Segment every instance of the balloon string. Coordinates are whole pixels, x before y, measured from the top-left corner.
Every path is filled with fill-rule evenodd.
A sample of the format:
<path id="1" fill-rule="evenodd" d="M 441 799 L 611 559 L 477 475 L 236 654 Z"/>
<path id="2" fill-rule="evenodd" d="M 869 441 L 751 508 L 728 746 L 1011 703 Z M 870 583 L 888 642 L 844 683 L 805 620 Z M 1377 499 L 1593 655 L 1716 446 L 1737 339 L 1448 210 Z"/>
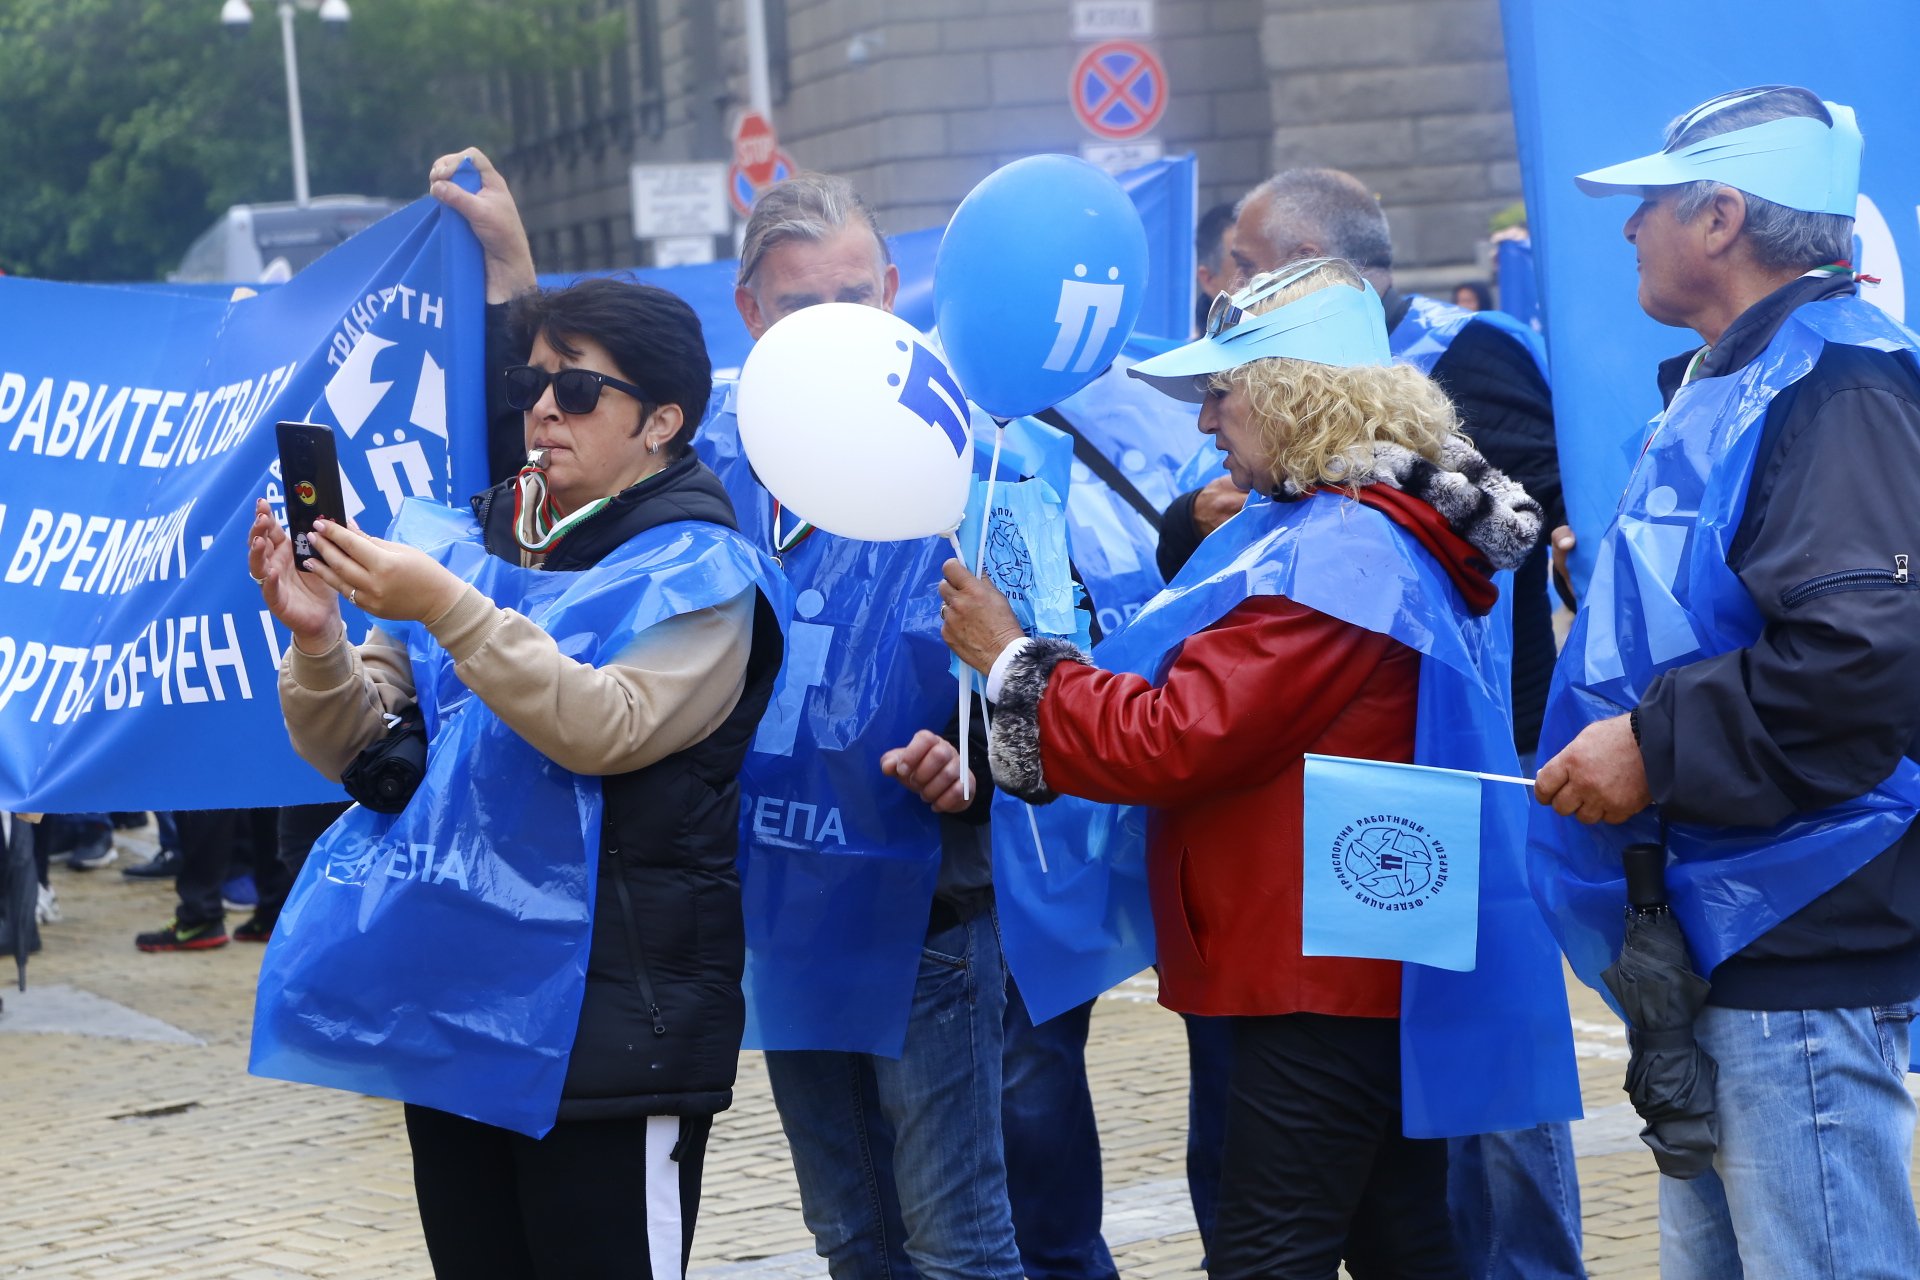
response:
<path id="1" fill-rule="evenodd" d="M 971 803 L 973 786 L 970 768 L 970 729 L 973 670 L 962 661 L 958 677 L 959 689 L 959 747 L 963 797 Z M 984 559 L 993 512 L 992 502 L 1001 455 L 1005 421 L 996 418 L 996 438 L 982 504 L 980 537 L 972 572 L 979 576 L 985 577 Z M 966 560 L 955 530 L 950 537 L 956 556 L 965 568 Z M 991 733 L 983 701 L 983 729 Z"/>
<path id="2" fill-rule="evenodd" d="M 961 662 L 958 677 L 958 698 L 957 717 L 959 726 L 958 745 L 963 799 L 971 802 L 973 789 L 969 761 L 970 724 L 972 669 L 965 662 Z M 965 567 L 964 552 L 958 538 L 958 529 L 948 532 L 947 537 L 957 560 Z"/>
<path id="3" fill-rule="evenodd" d="M 1030 804 L 1023 803 L 1022 807 L 1035 843 L 1039 865 L 1043 875 L 1050 874 L 1050 870 L 1034 807 Z M 983 697 L 982 708 L 983 727 L 990 741 L 992 729 L 988 706 Z"/>
<path id="4" fill-rule="evenodd" d="M 975 572 L 984 577 L 984 556 L 993 515 L 993 497 L 1002 450 L 1006 422 L 1002 419 L 995 419 L 996 427 L 994 446 L 983 502 L 978 551 L 975 563 Z"/>
<path id="5" fill-rule="evenodd" d="M 973 670 L 963 662 L 960 666 L 958 700 L 960 771 L 964 798 L 971 802 L 973 783 L 969 762 L 971 697 Z M 974 572 L 984 575 L 984 557 L 993 510 L 992 503 L 1004 438 L 1005 421 L 996 419 L 996 436 L 982 508 L 981 530 Z M 1049 864 L 1033 807 L 1023 805 L 1043 876 L 1050 873 Z M 956 557 L 965 566 L 964 554 L 955 529 L 947 535 Z M 983 729 L 990 739 L 992 730 L 990 714 L 983 699 L 982 708 Z"/>
<path id="6" fill-rule="evenodd" d="M 1043 875 L 1050 874 L 1048 862 L 1033 806 L 1029 804 L 1024 806 L 1030 829 L 1034 839 L 1038 856 L 1039 865 Z"/>

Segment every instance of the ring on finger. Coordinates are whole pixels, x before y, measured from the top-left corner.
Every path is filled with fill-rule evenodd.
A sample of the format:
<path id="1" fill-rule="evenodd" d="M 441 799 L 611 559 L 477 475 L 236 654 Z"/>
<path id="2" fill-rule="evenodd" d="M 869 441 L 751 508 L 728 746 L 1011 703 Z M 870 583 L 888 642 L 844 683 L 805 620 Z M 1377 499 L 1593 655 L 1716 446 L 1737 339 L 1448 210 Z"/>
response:
<path id="1" fill-rule="evenodd" d="M 347 598 L 350 604 L 357 606 L 357 587 L 349 590 Z"/>

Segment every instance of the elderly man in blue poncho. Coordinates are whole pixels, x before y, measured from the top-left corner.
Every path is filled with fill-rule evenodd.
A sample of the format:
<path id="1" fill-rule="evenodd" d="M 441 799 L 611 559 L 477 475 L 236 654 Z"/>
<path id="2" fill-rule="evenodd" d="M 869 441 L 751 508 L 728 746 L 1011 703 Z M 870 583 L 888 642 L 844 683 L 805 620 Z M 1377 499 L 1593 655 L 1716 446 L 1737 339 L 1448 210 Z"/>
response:
<path id="1" fill-rule="evenodd" d="M 1720 96 L 1676 119 L 1660 152 L 1581 176 L 1588 195 L 1630 194 L 1640 202 L 1624 226 L 1639 263 L 1639 302 L 1654 320 L 1696 332 L 1703 345 L 1660 366 L 1665 408 L 1640 456 L 1555 676 L 1543 731 L 1534 850 L 1536 884 L 1575 967 L 1589 983 L 1619 945 L 1622 848 L 1647 839 L 1666 844 L 1668 888 L 1695 962 L 1713 987 L 1692 1031 L 1718 1068 L 1719 1149 L 1706 1175 L 1661 1181 L 1662 1274 L 1670 1278 L 1920 1276 L 1920 1232 L 1908 1183 L 1916 1108 L 1905 1086 L 1912 1002 L 1920 988 L 1920 683 L 1920 595 L 1908 559 L 1920 542 L 1920 338 L 1858 296 L 1851 257 L 1862 143 L 1852 110 L 1794 86 L 1762 86 Z"/>

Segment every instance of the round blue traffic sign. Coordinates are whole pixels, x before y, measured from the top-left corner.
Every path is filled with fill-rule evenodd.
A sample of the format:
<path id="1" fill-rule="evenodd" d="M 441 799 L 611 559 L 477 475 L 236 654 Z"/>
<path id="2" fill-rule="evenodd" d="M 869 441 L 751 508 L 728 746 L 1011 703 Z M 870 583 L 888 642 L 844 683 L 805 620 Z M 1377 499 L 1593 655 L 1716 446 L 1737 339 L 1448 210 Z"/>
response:
<path id="1" fill-rule="evenodd" d="M 1147 133 L 1159 120 L 1167 106 L 1168 88 L 1164 66 L 1152 51 L 1133 41 L 1110 41 L 1093 46 L 1076 63 L 1070 81 L 1070 101 L 1076 117 L 1094 134 L 1110 140 L 1129 140 Z"/>

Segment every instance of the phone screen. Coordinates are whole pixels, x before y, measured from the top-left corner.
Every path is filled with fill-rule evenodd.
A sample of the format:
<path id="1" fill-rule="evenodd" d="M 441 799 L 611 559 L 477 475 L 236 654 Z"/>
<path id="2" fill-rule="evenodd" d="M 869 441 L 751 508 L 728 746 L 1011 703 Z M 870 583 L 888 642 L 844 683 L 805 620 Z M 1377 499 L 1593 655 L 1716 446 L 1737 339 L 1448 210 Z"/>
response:
<path id="1" fill-rule="evenodd" d="M 282 479 L 286 490 L 287 523 L 297 565 L 304 571 L 314 557 L 310 535 L 316 519 L 322 515 L 345 526 L 346 518 L 333 428 L 322 424 L 283 421 L 277 424 Z"/>

